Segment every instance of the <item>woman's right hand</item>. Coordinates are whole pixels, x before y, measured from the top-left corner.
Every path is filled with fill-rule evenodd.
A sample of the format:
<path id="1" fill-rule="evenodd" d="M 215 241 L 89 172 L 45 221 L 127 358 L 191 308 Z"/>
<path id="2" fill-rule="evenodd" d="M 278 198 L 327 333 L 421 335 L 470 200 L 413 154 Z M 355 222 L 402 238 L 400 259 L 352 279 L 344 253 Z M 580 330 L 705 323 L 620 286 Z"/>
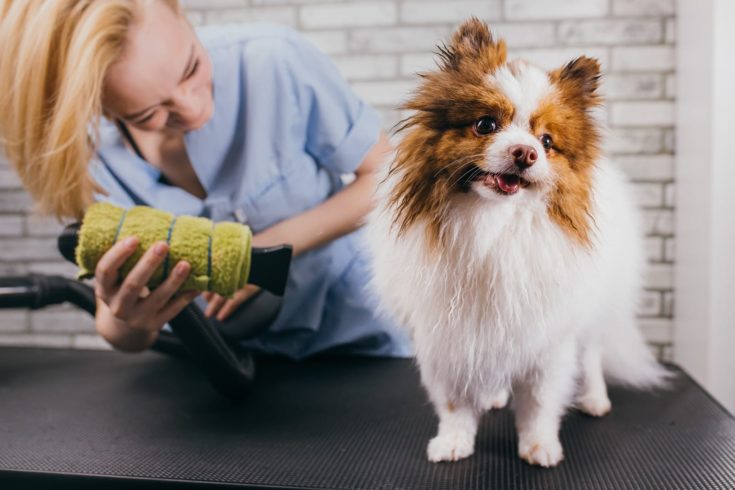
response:
<path id="1" fill-rule="evenodd" d="M 190 273 L 190 265 L 182 260 L 174 266 L 168 278 L 151 292 L 146 285 L 157 268 L 165 259 L 168 249 L 166 242 L 158 242 L 149 248 L 121 283 L 119 279 L 119 269 L 137 248 L 138 240 L 134 237 L 129 237 L 110 248 L 100 259 L 95 270 L 95 293 L 97 306 L 96 319 L 97 332 L 115 347 L 125 351 L 140 351 L 148 348 L 155 340 L 162 327 L 187 306 L 200 292 L 189 291 L 173 296 Z"/>

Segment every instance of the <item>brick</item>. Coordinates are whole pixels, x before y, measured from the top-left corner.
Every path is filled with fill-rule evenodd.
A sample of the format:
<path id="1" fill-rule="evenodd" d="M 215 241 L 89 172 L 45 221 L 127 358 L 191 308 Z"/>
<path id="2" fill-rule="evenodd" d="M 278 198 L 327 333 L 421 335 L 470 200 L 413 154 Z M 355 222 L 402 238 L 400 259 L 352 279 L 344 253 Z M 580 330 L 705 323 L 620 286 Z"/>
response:
<path id="1" fill-rule="evenodd" d="M 57 258 L 59 253 L 53 240 L 48 239 L 26 238 L 20 239 L 8 239 L 3 241 L 3 252 L 2 250 L 3 259 L 9 261 L 15 260 L 22 261 L 45 260 L 51 258 Z"/>
<path id="2" fill-rule="evenodd" d="M 24 191 L 0 191 L 0 213 L 19 213 L 24 212 L 31 208 L 33 204 L 29 195 Z"/>
<path id="3" fill-rule="evenodd" d="M 662 313 L 664 317 L 670 318 L 674 317 L 674 292 L 666 292 L 663 296 L 662 309 Z"/>
<path id="4" fill-rule="evenodd" d="M 665 27 L 665 34 L 664 39 L 667 44 L 674 44 L 676 41 L 676 31 L 677 33 L 676 20 L 673 18 L 666 20 Z"/>
<path id="5" fill-rule="evenodd" d="M 665 206 L 670 208 L 674 208 L 676 206 L 675 183 L 671 183 L 666 185 L 665 192 Z"/>
<path id="6" fill-rule="evenodd" d="M 391 55 L 352 55 L 348 56 L 333 57 L 333 59 L 340 69 L 344 77 L 349 80 L 379 79 L 384 78 L 392 78 L 398 76 L 398 57 Z"/>
<path id="7" fill-rule="evenodd" d="M 356 82 L 352 84 L 353 90 L 370 104 L 378 106 L 387 106 L 394 107 L 399 105 L 406 100 L 411 90 L 415 88 L 415 82 L 399 81 L 389 81 L 385 82 L 379 81 L 374 82 Z"/>
<path id="8" fill-rule="evenodd" d="M 408 24 L 441 23 L 460 23 L 471 16 L 475 16 L 483 20 L 497 20 L 501 17 L 500 2 L 483 0 L 484 1 L 427 1 L 409 1 L 401 4 L 400 15 L 401 22 Z"/>
<path id="9" fill-rule="evenodd" d="M 325 3 L 325 0 L 250 0 L 251 4 L 256 6 L 263 5 L 288 4 L 310 4 Z M 344 0 L 328 0 L 329 3 L 336 3 Z M 246 0 L 240 0 L 243 1 L 248 1 Z"/>
<path id="10" fill-rule="evenodd" d="M 186 9 L 207 9 L 211 10 L 215 9 L 233 7 L 243 7 L 247 4 L 247 0 L 181 0 L 182 6 Z"/>
<path id="11" fill-rule="evenodd" d="M 603 77 L 601 92 L 607 100 L 632 99 L 644 99 L 659 98 L 664 92 L 664 83 L 661 75 L 657 74 L 649 74 L 629 73 L 627 74 L 611 74 Z"/>
<path id="12" fill-rule="evenodd" d="M 674 158 L 669 155 L 638 155 L 634 156 L 621 155 L 615 157 L 614 160 L 625 172 L 632 180 L 641 181 L 650 181 L 673 180 L 674 176 Z"/>
<path id="13" fill-rule="evenodd" d="M 516 22 L 512 23 L 493 23 L 491 27 L 493 34 L 505 40 L 508 46 L 514 49 L 521 48 L 529 48 L 538 47 L 543 48 L 554 45 L 556 42 L 555 27 L 553 23 L 545 22 Z"/>
<path id="14" fill-rule="evenodd" d="M 637 314 L 640 317 L 656 317 L 661 315 L 662 311 L 662 292 L 647 290 L 642 293 L 639 299 Z"/>
<path id="15" fill-rule="evenodd" d="M 574 45 L 599 45 L 652 44 L 661 42 L 663 38 L 663 31 L 661 22 L 657 20 L 641 19 L 606 19 L 602 20 L 563 21 L 559 24 L 558 39 L 561 44 Z"/>
<path id="16" fill-rule="evenodd" d="M 8 262 L 4 261 L 0 261 L 0 275 L 5 276 L 25 276 L 28 272 L 28 268 L 27 264 L 13 261 Z M 2 240 L 0 240 L 0 250 L 4 250 L 4 244 Z"/>
<path id="17" fill-rule="evenodd" d="M 660 207 L 663 202 L 663 186 L 658 183 L 633 183 L 633 186 L 635 193 L 638 206 L 649 208 L 654 207 Z"/>
<path id="18" fill-rule="evenodd" d="M 647 341 L 654 343 L 670 343 L 673 339 L 673 323 L 671 319 L 655 318 L 645 318 L 641 319 L 638 319 L 638 325 Z"/>
<path id="19" fill-rule="evenodd" d="M 537 65 L 546 70 L 552 70 L 560 67 L 572 60 L 582 55 L 598 59 L 604 72 L 609 63 L 608 49 L 604 47 L 596 47 L 574 48 L 569 47 L 561 48 L 531 49 L 515 49 L 511 46 L 509 52 L 510 58 L 521 58 Z"/>
<path id="20" fill-rule="evenodd" d="M 59 223 L 55 218 L 49 217 L 45 217 L 34 214 L 28 214 L 25 219 L 25 224 L 27 233 L 29 236 L 40 237 L 51 237 L 56 238 L 63 231 L 65 224 Z"/>
<path id="21" fill-rule="evenodd" d="M 313 43 L 322 51 L 327 54 L 333 55 L 334 54 L 343 53 L 347 51 L 347 34 L 343 31 L 311 31 L 303 33 L 304 37 Z"/>
<path id="22" fill-rule="evenodd" d="M 623 126 L 673 126 L 675 123 L 675 103 L 671 101 L 616 101 L 609 104 L 612 125 Z"/>
<path id="23" fill-rule="evenodd" d="M 16 172 L 9 168 L 0 168 L 0 191 L 9 190 L 18 190 L 23 188 L 20 180 Z"/>
<path id="24" fill-rule="evenodd" d="M 77 334 L 72 337 L 72 346 L 74 349 L 89 350 L 99 350 L 108 351 L 113 350 L 112 346 L 101 337 L 99 335 L 87 334 Z"/>
<path id="25" fill-rule="evenodd" d="M 643 210 L 643 222 L 644 230 L 647 235 L 668 236 L 672 236 L 675 232 L 675 224 L 674 213 L 670 210 L 657 209 L 659 210 Z"/>
<path id="26" fill-rule="evenodd" d="M 72 337 L 69 335 L 56 335 L 22 334 L 16 334 L 12 335 L 4 335 L 0 336 L 0 345 L 7 346 L 30 347 L 68 348 L 72 347 Z"/>
<path id="27" fill-rule="evenodd" d="M 635 128 L 631 129 L 623 128 L 612 128 L 609 132 L 605 143 L 607 152 L 619 154 L 652 154 L 659 153 L 662 149 L 662 131 L 657 128 Z"/>
<path id="28" fill-rule="evenodd" d="M 670 74 L 666 75 L 665 86 L 665 96 L 668 98 L 676 98 L 676 74 Z"/>
<path id="29" fill-rule="evenodd" d="M 409 54 L 401 56 L 400 61 L 400 74 L 406 76 L 410 76 L 422 72 L 433 71 L 437 69 L 436 59 L 437 60 L 436 55 L 428 53 L 423 53 L 419 54 Z"/>
<path id="30" fill-rule="evenodd" d="M 614 15 L 629 16 L 670 16 L 675 14 L 675 0 L 612 0 L 612 10 Z"/>
<path id="31" fill-rule="evenodd" d="M 28 311 L 19 309 L 6 309 L 0 310 L 0 335 L 8 333 L 14 333 L 27 332 L 28 328 Z"/>
<path id="32" fill-rule="evenodd" d="M 676 141 L 675 143 L 676 137 L 675 132 L 672 128 L 668 130 L 664 131 L 664 136 L 663 140 L 664 146 L 664 150 L 668 153 L 675 153 L 676 149 Z"/>
<path id="33" fill-rule="evenodd" d="M 612 69 L 615 71 L 670 71 L 675 69 L 675 55 L 673 46 L 636 46 L 632 47 L 612 47 Z"/>
<path id="34" fill-rule="evenodd" d="M 70 278 L 76 278 L 78 267 L 70 262 L 64 261 L 56 261 L 52 262 L 32 262 L 27 267 L 28 273 L 32 273 L 52 275 L 58 275 Z M 60 253 L 56 256 L 60 258 Z M 91 281 L 86 283 L 91 285 Z"/>
<path id="35" fill-rule="evenodd" d="M 541 19 L 543 20 L 552 19 L 583 18 L 606 16 L 608 12 L 608 0 L 505 0 L 504 11 L 506 19 L 519 20 Z"/>
<path id="36" fill-rule="evenodd" d="M 660 237 L 645 237 L 645 247 L 646 257 L 649 262 L 662 262 L 664 259 L 664 251 L 663 249 L 664 239 Z"/>
<path id="37" fill-rule="evenodd" d="M 72 310 L 71 307 L 61 306 L 52 306 L 37 311 L 33 311 L 30 315 L 30 328 L 33 333 L 89 333 L 95 331 L 94 322 L 94 318 L 87 313 L 77 309 Z"/>
<path id="38" fill-rule="evenodd" d="M 362 1 L 353 3 L 339 4 L 311 5 L 302 7 L 300 13 L 301 24 L 305 29 L 363 26 L 393 25 L 397 23 L 398 13 L 396 4 L 392 2 L 374 1 Z"/>
<path id="39" fill-rule="evenodd" d="M 224 24 L 246 22 L 267 22 L 288 25 L 293 27 L 297 25 L 297 16 L 296 9 L 289 7 L 273 7 L 271 8 L 233 9 L 213 10 L 207 11 L 205 15 L 205 24 Z"/>
<path id="40" fill-rule="evenodd" d="M 672 265 L 664 264 L 648 264 L 648 272 L 646 278 L 646 287 L 653 289 L 672 289 L 674 285 L 674 269 Z"/>
<path id="41" fill-rule="evenodd" d="M 431 27 L 407 27 L 356 29 L 350 31 L 348 38 L 348 49 L 353 52 L 368 53 L 377 53 L 386 52 L 390 53 L 412 51 L 432 51 L 441 41 L 446 41 L 450 33 L 450 28 L 439 26 Z"/>
<path id="42" fill-rule="evenodd" d="M 385 108 L 383 109 L 379 109 L 379 113 L 381 117 L 382 122 L 382 126 L 385 131 L 389 133 L 391 132 L 396 124 L 400 122 L 401 118 L 400 115 L 400 111 L 390 108 Z"/>
<path id="43" fill-rule="evenodd" d="M 675 238 L 666 238 L 664 246 L 664 258 L 666 262 L 674 263 L 676 258 Z"/>
<path id="44" fill-rule="evenodd" d="M 660 345 L 660 352 L 657 358 L 660 362 L 665 362 L 670 363 L 674 361 L 674 352 L 672 343 L 665 343 Z"/>
<path id="45" fill-rule="evenodd" d="M 23 220 L 21 216 L 17 215 L 0 215 L 0 237 L 20 237 L 23 232 Z"/>

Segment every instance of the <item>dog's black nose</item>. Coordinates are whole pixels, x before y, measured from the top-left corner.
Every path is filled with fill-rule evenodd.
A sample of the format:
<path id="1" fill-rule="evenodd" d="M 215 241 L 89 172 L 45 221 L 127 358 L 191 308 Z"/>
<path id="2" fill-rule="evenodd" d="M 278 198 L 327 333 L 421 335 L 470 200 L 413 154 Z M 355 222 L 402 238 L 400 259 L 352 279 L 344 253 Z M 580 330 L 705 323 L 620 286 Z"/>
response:
<path id="1" fill-rule="evenodd" d="M 509 148 L 509 152 L 516 166 L 522 170 L 524 170 L 534 164 L 538 160 L 538 155 L 535 149 L 527 145 L 514 145 Z"/>

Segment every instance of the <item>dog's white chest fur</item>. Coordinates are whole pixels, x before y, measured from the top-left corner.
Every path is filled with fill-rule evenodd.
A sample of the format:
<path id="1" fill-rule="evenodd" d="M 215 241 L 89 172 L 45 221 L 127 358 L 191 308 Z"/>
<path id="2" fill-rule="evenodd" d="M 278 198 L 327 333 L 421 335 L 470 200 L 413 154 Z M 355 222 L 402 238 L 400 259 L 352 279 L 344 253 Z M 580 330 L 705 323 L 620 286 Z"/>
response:
<path id="1" fill-rule="evenodd" d="M 545 209 L 534 205 L 524 209 L 506 203 L 478 205 L 473 196 L 467 196 L 466 201 L 457 203 L 447 224 L 451 244 L 433 255 L 429 255 L 423 227 L 415 227 L 398 239 L 390 229 L 390 214 L 376 216 L 371 237 L 393 237 L 375 244 L 375 285 L 380 288 L 384 306 L 410 329 L 417 356 L 422 365 L 447 377 L 453 393 L 473 398 L 508 387 L 513 377 L 523 374 L 541 359 L 552 338 L 565 335 L 571 321 L 569 303 L 577 301 L 581 292 L 585 287 L 580 266 L 590 262 L 590 252 L 574 242 L 549 220 Z"/>

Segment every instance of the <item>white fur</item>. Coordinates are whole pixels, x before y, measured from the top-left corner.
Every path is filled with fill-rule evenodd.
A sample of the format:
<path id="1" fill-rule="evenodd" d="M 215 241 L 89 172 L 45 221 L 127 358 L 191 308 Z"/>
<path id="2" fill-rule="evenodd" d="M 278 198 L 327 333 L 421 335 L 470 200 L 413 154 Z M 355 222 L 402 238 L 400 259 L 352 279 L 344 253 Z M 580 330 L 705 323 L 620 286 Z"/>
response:
<path id="1" fill-rule="evenodd" d="M 622 173 L 606 161 L 599 161 L 593 173 L 592 198 L 592 247 L 584 247 L 550 219 L 543 190 L 554 181 L 550 165 L 537 186 L 526 187 L 511 196 L 500 195 L 476 182 L 471 193 L 456 193 L 444 224 L 448 242 L 437 255 L 429 255 L 424 223 L 418 222 L 399 237 L 393 224 L 395 215 L 387 200 L 392 188 L 403 176 L 397 171 L 379 189 L 377 207 L 370 216 L 367 235 L 374 257 L 372 284 L 383 310 L 399 321 L 411 334 L 422 381 L 440 419 L 438 433 L 426 450 L 431 461 L 455 460 L 472 455 L 480 412 L 506 403 L 508 390 L 512 390 L 519 438 L 519 455 L 531 464 L 554 466 L 564 457 L 558 434 L 562 414 L 573 402 L 590 415 L 601 416 L 611 410 L 602 370 L 619 381 L 640 387 L 657 385 L 666 373 L 654 360 L 634 322 L 644 263 L 643 244 L 639 216 Z M 487 165 L 500 165 L 489 147 Z"/>

